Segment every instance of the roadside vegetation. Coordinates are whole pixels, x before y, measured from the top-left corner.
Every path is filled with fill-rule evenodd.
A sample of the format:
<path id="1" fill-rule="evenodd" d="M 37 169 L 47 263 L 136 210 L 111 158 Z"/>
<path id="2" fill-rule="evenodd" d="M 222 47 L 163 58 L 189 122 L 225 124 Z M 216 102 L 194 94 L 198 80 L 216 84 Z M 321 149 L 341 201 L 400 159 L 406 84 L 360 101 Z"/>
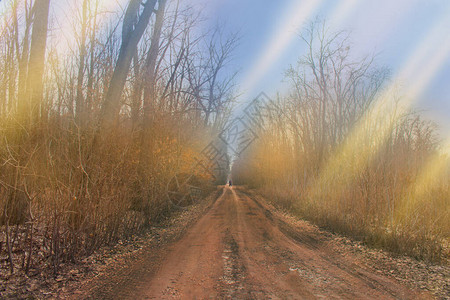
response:
<path id="1" fill-rule="evenodd" d="M 352 57 L 349 36 L 344 32 L 332 33 L 325 23 L 315 22 L 301 36 L 308 52 L 297 63 L 286 71 L 286 81 L 290 83 L 290 93 L 285 96 L 279 96 L 275 104 L 262 115 L 263 129 L 254 128 L 259 137 L 233 166 L 233 177 L 236 184 L 246 184 L 257 189 L 269 199 L 322 227 L 365 241 L 368 245 L 430 261 L 440 261 L 449 259 L 450 223 L 450 179 L 449 146 L 439 141 L 435 125 L 410 108 L 411 98 L 399 92 L 398 83 L 392 81 L 388 70 L 376 66 L 376 58 L 368 57 L 357 60 Z"/>
<path id="2" fill-rule="evenodd" d="M 61 263 L 76 261 L 106 244 L 113 244 L 157 223 L 169 215 L 174 208 L 167 199 L 166 187 L 176 173 L 189 173 L 198 153 L 223 126 L 233 99 L 233 73 L 227 67 L 238 40 L 237 35 L 225 36 L 220 28 L 202 30 L 202 19 L 199 12 L 179 1 L 153 0 L 131 0 L 123 10 L 112 11 L 101 6 L 102 0 L 68 0 L 72 8 L 71 29 L 64 28 L 64 35 L 59 35 L 57 1 L 41 0 L 6 0 L 0 22 L 0 183 L 0 265 L 3 273 L 38 273 L 45 269 L 57 273 Z M 197 182 L 211 182 L 203 170 L 197 170 Z M 76 43 L 71 44 L 63 38 L 74 35 Z"/>

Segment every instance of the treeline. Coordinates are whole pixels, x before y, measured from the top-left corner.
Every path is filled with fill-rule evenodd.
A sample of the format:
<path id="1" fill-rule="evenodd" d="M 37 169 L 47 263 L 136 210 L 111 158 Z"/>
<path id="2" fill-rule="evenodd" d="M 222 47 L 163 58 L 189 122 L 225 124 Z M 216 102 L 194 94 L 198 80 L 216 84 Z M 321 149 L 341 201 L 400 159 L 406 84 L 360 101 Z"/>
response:
<path id="1" fill-rule="evenodd" d="M 57 272 L 60 262 L 74 261 L 106 244 L 125 238 L 157 222 L 173 209 L 167 199 L 166 190 L 169 181 L 177 173 L 189 173 L 195 157 L 213 136 L 224 126 L 233 99 L 234 75 L 228 66 L 239 37 L 225 34 L 221 28 L 202 30 L 202 18 L 199 11 L 176 0 L 129 0 L 123 11 L 103 10 L 100 0 L 78 0 L 68 1 L 72 10 L 65 13 L 71 18 L 63 20 L 51 12 L 60 12 L 55 0 L 10 0 L 2 2 L 3 12 L 0 22 L 0 202 L 0 255 L 3 268 L 9 268 L 11 273 L 19 269 L 27 272 L 44 264 Z M 60 22 L 71 22 L 72 32 L 65 34 L 76 38 L 75 44 L 52 35 Z M 57 50 L 68 44 L 68 52 Z"/>
<path id="2" fill-rule="evenodd" d="M 442 153 L 436 135 L 436 126 L 410 109 L 405 109 L 405 99 L 398 93 L 386 69 L 376 67 L 373 58 L 367 58 L 357 61 L 351 58 L 351 47 L 346 33 L 331 34 L 325 23 L 315 23 L 301 36 L 308 52 L 285 73 L 291 88 L 289 95 L 277 98 L 276 104 L 263 113 L 265 126 L 259 137 L 233 166 L 233 176 L 235 183 L 248 184 L 264 193 L 268 198 L 323 227 L 358 238 L 374 246 L 428 260 L 438 260 L 448 256 L 450 232 L 450 170 L 449 157 Z"/>

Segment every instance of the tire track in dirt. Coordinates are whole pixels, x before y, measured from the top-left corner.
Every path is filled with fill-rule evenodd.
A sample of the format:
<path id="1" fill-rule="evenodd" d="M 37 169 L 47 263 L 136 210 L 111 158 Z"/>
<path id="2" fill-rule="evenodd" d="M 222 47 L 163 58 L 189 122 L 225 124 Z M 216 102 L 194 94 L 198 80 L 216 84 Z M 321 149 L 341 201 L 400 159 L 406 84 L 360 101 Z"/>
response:
<path id="1" fill-rule="evenodd" d="M 262 230 L 263 234 L 268 232 L 270 237 L 258 246 L 264 250 L 263 259 L 256 261 L 254 257 L 249 257 L 249 264 L 255 264 L 255 269 L 268 262 L 274 262 L 267 267 L 266 278 L 255 277 L 261 284 L 276 283 L 269 291 L 270 297 L 277 298 L 295 298 L 296 296 L 290 293 L 286 293 L 290 288 L 298 293 L 301 298 L 371 298 L 375 299 L 396 298 L 406 299 L 415 298 L 421 295 L 407 289 L 391 279 L 370 272 L 357 265 L 352 259 L 332 252 L 326 245 L 326 237 L 292 228 L 281 220 L 276 220 L 276 224 L 271 224 L 272 217 L 265 221 L 255 222 L 251 234 L 247 235 L 247 245 L 258 236 L 258 231 Z M 264 205 L 255 199 L 241 193 L 236 193 L 236 198 L 246 202 L 248 206 L 252 206 L 252 202 L 264 212 L 271 211 Z M 286 288 L 284 292 L 280 288 L 284 283 L 295 283 Z M 297 288 L 303 285 L 304 289 L 298 292 Z M 254 241 L 255 247 L 258 247 L 257 241 Z M 420 297 L 429 298 L 426 294 Z M 249 249 L 249 253 L 257 251 Z"/>
<path id="2" fill-rule="evenodd" d="M 245 298 L 244 295 L 246 288 L 246 270 L 244 265 L 243 265 L 239 255 L 239 246 L 228 229 L 224 240 L 224 248 L 222 256 L 223 262 L 223 275 L 221 278 L 221 286 L 219 296 L 221 298 L 229 298 L 233 299 L 240 298 Z"/>
<path id="3" fill-rule="evenodd" d="M 219 288 L 220 284 L 219 279 L 222 275 L 222 255 L 224 247 L 223 242 L 225 238 L 225 232 L 221 229 L 226 225 L 225 221 L 233 211 L 228 202 L 224 201 L 230 191 L 224 190 L 208 213 L 204 216 L 191 228 L 181 240 L 170 246 L 170 252 L 166 257 L 161 267 L 141 294 L 132 298 L 155 299 L 170 299 L 174 298 L 183 299 L 200 299 L 217 298 L 219 295 Z"/>

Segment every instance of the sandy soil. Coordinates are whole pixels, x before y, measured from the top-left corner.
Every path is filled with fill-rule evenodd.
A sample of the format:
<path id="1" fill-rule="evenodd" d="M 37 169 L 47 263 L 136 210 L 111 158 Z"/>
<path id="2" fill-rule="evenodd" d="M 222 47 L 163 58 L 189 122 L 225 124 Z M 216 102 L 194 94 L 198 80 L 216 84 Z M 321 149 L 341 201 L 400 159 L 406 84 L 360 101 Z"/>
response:
<path id="1" fill-rule="evenodd" d="M 341 253 L 330 247 L 330 237 L 308 226 L 295 226 L 284 220 L 261 198 L 252 197 L 234 188 L 225 187 L 222 193 L 207 213 L 202 217 L 178 240 L 129 264 L 121 273 L 113 275 L 123 279 L 97 286 L 90 294 L 90 298 L 118 299 L 294 299 L 427 299 L 432 298 L 431 294 L 412 290 L 389 276 L 375 272 L 364 264 L 352 253 Z M 84 298 L 89 297 L 85 294 L 76 296 Z"/>

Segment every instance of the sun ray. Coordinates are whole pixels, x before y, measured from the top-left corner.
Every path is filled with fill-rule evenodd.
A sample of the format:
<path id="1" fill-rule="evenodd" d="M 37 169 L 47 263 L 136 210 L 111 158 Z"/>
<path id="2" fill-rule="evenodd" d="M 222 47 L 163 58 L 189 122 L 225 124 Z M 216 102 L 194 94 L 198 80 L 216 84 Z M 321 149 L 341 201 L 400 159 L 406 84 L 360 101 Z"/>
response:
<path id="1" fill-rule="evenodd" d="M 251 94 L 256 85 L 267 72 L 270 68 L 280 57 L 289 44 L 299 31 L 307 19 L 313 15 L 320 6 L 323 0 L 307 0 L 305 1 L 296 2 L 289 10 L 289 15 L 283 18 L 283 19 L 287 20 L 281 24 L 270 39 L 263 51 L 247 74 L 241 89 L 247 94 Z"/>
<path id="2" fill-rule="evenodd" d="M 330 23 L 333 28 L 339 28 L 341 25 L 353 10 L 355 10 L 358 5 L 362 3 L 362 1 L 358 0 L 343 0 L 345 1 L 340 1 L 336 8 L 334 10 L 330 18 Z"/>
<path id="3" fill-rule="evenodd" d="M 448 190 L 450 174 L 450 138 L 448 138 L 443 145 L 440 151 L 431 156 L 424 164 L 419 172 L 408 186 L 403 191 L 399 200 L 394 214 L 392 220 L 394 229 L 400 225 L 407 226 L 415 222 L 413 220 L 423 213 L 423 211 L 440 205 L 435 203 L 449 201 L 443 199 L 447 196 L 435 192 Z M 448 216 L 450 212 L 445 209 L 438 214 Z"/>
<path id="4" fill-rule="evenodd" d="M 405 112 L 409 110 L 428 86 L 450 55 L 450 39 L 441 40 L 443 36 L 448 36 L 449 20 L 443 19 L 434 26 L 427 37 L 415 50 L 409 57 L 404 65 L 397 74 L 391 84 L 384 89 L 375 100 L 373 106 L 357 125 L 343 146 L 335 152 L 323 169 L 315 185 L 311 187 L 312 195 L 320 194 L 321 187 L 328 186 L 335 178 L 339 178 L 339 186 L 351 182 L 361 169 L 369 163 L 371 157 L 385 142 L 395 121 Z M 393 101 L 398 93 L 399 82 L 406 82 L 407 91 L 402 92 L 403 96 L 394 105 Z M 367 131 L 367 125 L 377 123 L 376 131 Z M 347 171 L 343 173 L 344 167 Z M 348 165 L 351 160 L 351 167 Z"/>
<path id="5" fill-rule="evenodd" d="M 255 62 L 250 70 L 245 77 L 241 89 L 244 94 L 244 101 L 250 95 L 254 93 L 258 83 L 282 55 L 285 50 L 301 30 L 302 26 L 316 13 L 323 4 L 324 0 L 307 0 L 305 1 L 293 1 L 293 5 L 288 10 L 289 14 L 281 19 L 287 20 L 280 24 L 270 40 Z M 334 25 L 342 24 L 343 20 L 362 2 L 360 0 L 344 0 L 337 3 L 330 14 L 330 23 Z"/>
<path id="6" fill-rule="evenodd" d="M 417 178 L 414 184 L 410 186 L 410 190 L 416 197 L 420 197 L 424 195 L 428 189 L 433 187 L 439 180 L 446 171 L 448 171 L 450 155 L 450 138 L 445 143 L 440 151 L 431 157 L 417 177 Z"/>

